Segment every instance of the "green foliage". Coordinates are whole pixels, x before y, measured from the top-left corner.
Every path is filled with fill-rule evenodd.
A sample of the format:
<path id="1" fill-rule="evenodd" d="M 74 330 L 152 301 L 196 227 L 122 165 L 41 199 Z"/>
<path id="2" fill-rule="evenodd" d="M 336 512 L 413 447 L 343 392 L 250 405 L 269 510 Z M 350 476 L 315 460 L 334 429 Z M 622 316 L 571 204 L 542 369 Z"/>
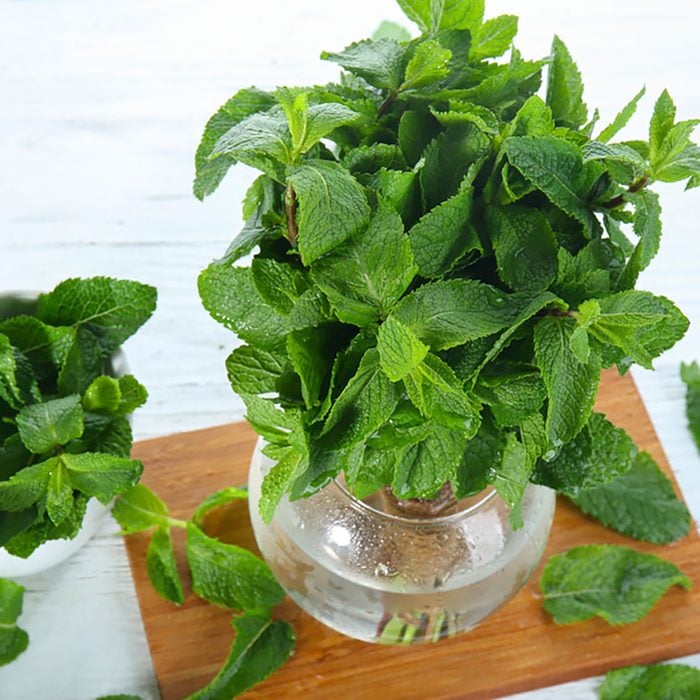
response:
<path id="1" fill-rule="evenodd" d="M 600 700 L 636 700 L 642 698 L 667 698 L 671 700 L 691 700 L 696 697 L 700 697 L 700 670 L 691 666 L 676 664 L 658 664 L 646 666 L 632 666 L 611 671 L 606 674 L 604 681 L 598 690 Z"/>
<path id="2" fill-rule="evenodd" d="M 691 581 L 673 564 L 653 555 L 639 553 L 626 547 L 610 545 L 587 545 L 574 548 L 549 560 L 542 575 L 540 586 L 545 608 L 557 624 L 569 624 L 598 616 L 612 625 L 623 625 L 638 621 L 648 613 L 671 586 L 678 585 L 689 591 Z"/>
<path id="3" fill-rule="evenodd" d="M 50 293 L 42 294 L 34 306 L 15 309 L 10 302 L 0 323 L 0 423 L 0 496 L 0 545 L 15 555 L 26 557 L 47 540 L 74 538 L 80 529 L 88 499 L 94 496 L 105 504 L 137 483 L 143 468 L 140 462 L 128 459 L 133 438 L 127 416 L 146 401 L 147 391 L 132 375 L 113 377 L 112 360 L 120 345 L 150 317 L 155 307 L 156 292 L 152 287 L 131 281 L 100 277 L 65 280 Z"/>
<path id="4" fill-rule="evenodd" d="M 696 361 L 690 364 L 683 363 L 681 367 L 681 377 L 686 386 L 686 411 L 689 429 L 694 439 L 699 451 L 700 451 L 700 367 Z"/>
<path id="5" fill-rule="evenodd" d="M 0 579 L 0 667 L 9 663 L 26 650 L 29 640 L 27 632 L 17 626 L 17 620 L 22 611 L 23 597 L 25 588 L 7 579 Z"/>
<path id="6" fill-rule="evenodd" d="M 602 368 L 616 366 L 623 373 L 634 363 L 647 367 L 686 332 L 687 320 L 669 300 L 634 290 L 639 274 L 652 262 L 661 241 L 661 206 L 652 188 L 655 181 L 700 181 L 692 121 L 677 121 L 673 102 L 666 92 L 656 105 L 647 141 L 616 141 L 644 94 L 642 89 L 594 139 L 598 113 L 588 114 L 580 71 L 565 44 L 556 37 L 548 60 L 527 61 L 513 46 L 519 20 L 509 14 L 484 21 L 484 0 L 398 0 L 421 35 L 412 39 L 402 28 L 385 23 L 373 37 L 321 56 L 345 70 L 339 82 L 317 87 L 241 92 L 232 98 L 229 130 L 205 129 L 197 170 L 239 160 L 263 171 L 244 198 L 245 227 L 225 256 L 202 273 L 199 289 L 206 309 L 247 343 L 233 352 L 226 364 L 232 387 L 246 400 L 249 421 L 268 442 L 275 463 L 262 489 L 261 516 L 269 523 L 282 496 L 308 497 L 342 472 L 350 488 L 363 495 L 389 485 L 404 498 L 430 498 L 447 483 L 461 496 L 492 483 L 511 507 L 513 523 L 519 524 L 519 501 L 530 480 L 551 485 L 570 495 L 604 486 L 631 467 L 637 452 L 627 435 L 592 413 Z M 620 523 L 635 506 L 626 500 L 614 519 Z M 251 268 L 233 267 L 241 256 L 253 253 Z M 537 96 L 546 65 L 546 101 Z M 648 487 L 667 492 L 659 479 Z"/>

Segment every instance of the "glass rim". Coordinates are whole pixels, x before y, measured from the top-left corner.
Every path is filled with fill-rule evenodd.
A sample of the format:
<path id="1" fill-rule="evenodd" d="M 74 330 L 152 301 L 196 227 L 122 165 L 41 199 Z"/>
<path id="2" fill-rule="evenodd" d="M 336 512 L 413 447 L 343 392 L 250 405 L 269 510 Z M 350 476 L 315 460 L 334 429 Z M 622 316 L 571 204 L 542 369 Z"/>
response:
<path id="1" fill-rule="evenodd" d="M 469 516 L 482 509 L 491 501 L 499 495 L 493 486 L 480 500 L 466 508 L 453 513 L 425 518 L 408 517 L 384 512 L 363 501 L 352 494 L 340 476 L 334 479 L 332 483 L 345 495 L 349 498 L 350 505 L 358 510 L 366 511 L 374 515 L 390 521 L 407 524 L 428 526 L 445 524 Z M 481 493 L 488 490 L 484 489 Z"/>

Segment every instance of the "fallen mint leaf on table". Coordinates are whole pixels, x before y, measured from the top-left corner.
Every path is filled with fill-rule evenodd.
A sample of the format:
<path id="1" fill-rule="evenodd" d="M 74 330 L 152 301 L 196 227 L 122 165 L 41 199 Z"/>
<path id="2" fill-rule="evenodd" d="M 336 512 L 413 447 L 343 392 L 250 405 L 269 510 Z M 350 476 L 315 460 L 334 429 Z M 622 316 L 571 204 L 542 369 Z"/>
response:
<path id="1" fill-rule="evenodd" d="M 255 615 L 246 615 L 234 619 L 233 624 L 236 634 L 232 648 L 224 665 L 212 681 L 205 687 L 190 696 L 187 700 L 220 700 L 236 697 L 267 678 L 285 663 L 294 650 L 295 636 L 293 629 L 286 621 L 272 621 L 269 617 Z"/>
<path id="2" fill-rule="evenodd" d="M 700 452 L 700 367 L 696 361 L 691 364 L 682 364 L 681 371 L 681 378 L 687 386 L 686 393 L 686 411 L 689 429 L 692 434 L 698 449 Z"/>
<path id="3" fill-rule="evenodd" d="M 658 664 L 646 666 L 632 666 L 608 672 L 598 690 L 599 700 L 695 700 L 700 697 L 700 669 L 690 666 L 678 664 Z"/>
<path id="4" fill-rule="evenodd" d="M 673 564 L 653 555 L 643 554 L 623 546 L 605 545 L 585 545 L 574 548 L 563 554 L 553 556 L 547 563 L 540 581 L 540 586 L 544 607 L 557 624 L 568 624 L 588 620 L 597 616 L 612 625 L 622 625 L 635 622 L 646 616 L 671 586 L 678 585 L 687 590 L 691 589 L 691 580 Z"/>
<path id="5" fill-rule="evenodd" d="M 672 483 L 647 452 L 639 452 L 629 468 L 609 482 L 580 490 L 578 494 L 571 497 L 574 503 L 587 514 L 598 520 L 604 525 L 625 535 L 656 544 L 667 544 L 688 535 L 691 519 L 685 504 L 678 498 Z"/>
<path id="6" fill-rule="evenodd" d="M 0 666 L 10 663 L 28 648 L 29 638 L 27 632 L 17 626 L 17 620 L 22 611 L 24 588 L 18 584 L 6 579 L 0 579 Z"/>

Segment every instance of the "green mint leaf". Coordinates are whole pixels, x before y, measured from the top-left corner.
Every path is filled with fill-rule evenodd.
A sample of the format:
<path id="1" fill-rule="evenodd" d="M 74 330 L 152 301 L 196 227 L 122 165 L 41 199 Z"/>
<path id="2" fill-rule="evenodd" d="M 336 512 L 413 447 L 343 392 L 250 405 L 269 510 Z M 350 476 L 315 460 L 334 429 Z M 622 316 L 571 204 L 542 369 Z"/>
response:
<path id="1" fill-rule="evenodd" d="M 473 196 L 473 187 L 463 185 L 455 195 L 438 205 L 422 217 L 418 223 L 413 226 L 409 232 L 410 245 L 421 276 L 429 278 L 439 277 L 449 271 L 468 251 L 482 251 L 482 245 L 471 224 L 471 211 Z"/>
<path id="2" fill-rule="evenodd" d="M 500 464 L 505 443 L 504 433 L 494 423 L 486 413 L 477 433 L 466 445 L 460 462 L 457 466 L 451 478 L 451 482 L 455 495 L 459 499 L 474 495 L 485 489 L 489 484 L 495 465 Z"/>
<path id="3" fill-rule="evenodd" d="M 511 138 L 506 141 L 505 148 L 509 160 L 523 176 L 544 193 L 551 202 L 581 223 L 589 235 L 594 229 L 595 224 L 593 215 L 588 205 L 583 191 L 584 167 L 581 152 L 575 145 L 562 139 L 548 136 L 538 137 L 525 136 Z"/>
<path id="4" fill-rule="evenodd" d="M 628 471 L 632 466 L 637 454 L 637 448 L 628 434 L 623 430 L 613 425 L 601 414 L 595 413 L 575 438 L 565 444 L 556 456 L 552 457 L 548 454 L 537 464 L 532 479 L 536 483 L 545 485 L 576 498 L 581 491 L 609 483 Z"/>
<path id="5" fill-rule="evenodd" d="M 252 345 L 271 351 L 282 347 L 287 330 L 285 319 L 263 299 L 255 285 L 252 269 L 232 267 L 218 263 L 213 263 L 200 274 L 198 283 L 200 297 L 204 306 L 214 319 L 236 332 L 239 337 Z"/>
<path id="6" fill-rule="evenodd" d="M 372 40 L 388 39 L 392 39 L 399 42 L 406 42 L 411 40 L 411 34 L 405 28 L 393 22 L 387 21 L 382 21 L 377 29 L 372 36 Z"/>
<path id="7" fill-rule="evenodd" d="M 451 100 L 449 110 L 447 111 L 441 111 L 431 106 L 431 112 L 439 122 L 445 126 L 449 126 L 468 123 L 475 124 L 483 133 L 494 136 L 498 135 L 500 131 L 500 126 L 498 118 L 492 111 L 484 107 L 469 102 L 465 102 L 457 100 Z"/>
<path id="8" fill-rule="evenodd" d="M 595 141 L 590 141 L 582 146 L 582 152 L 584 163 L 592 161 L 603 161 L 607 167 L 608 171 L 615 181 L 631 186 L 640 181 L 645 177 L 647 170 L 646 160 L 634 149 L 624 144 L 607 144 Z"/>
<path id="9" fill-rule="evenodd" d="M 393 317 L 389 317 L 379 328 L 377 348 L 379 353 L 381 368 L 389 379 L 394 382 L 401 380 L 418 367 L 428 353 L 429 348 L 424 344 L 405 326 Z"/>
<path id="10" fill-rule="evenodd" d="M 410 329 L 422 341 L 435 350 L 446 349 L 499 332 L 511 324 L 515 310 L 509 303 L 509 295 L 494 287 L 474 280 L 463 279 L 435 282 L 424 285 L 406 296 L 395 309 L 393 316 Z"/>
<path id="11" fill-rule="evenodd" d="M 194 524 L 189 524 L 187 528 L 187 556 L 192 575 L 193 590 L 199 596 L 210 602 L 223 607 L 246 612 L 267 610 L 282 602 L 284 593 L 265 563 L 248 551 L 237 546 L 223 543 L 206 535 Z"/>
<path id="12" fill-rule="evenodd" d="M 422 111 L 412 110 L 406 110 L 400 118 L 398 130 L 398 141 L 400 149 L 407 163 L 412 166 L 416 165 L 423 155 L 426 148 L 440 133 L 440 126 L 432 115 Z"/>
<path id="13" fill-rule="evenodd" d="M 338 448 L 353 446 L 363 441 L 388 420 L 396 408 L 399 397 L 399 389 L 386 376 L 381 370 L 378 350 L 372 348 L 363 355 L 356 373 L 350 380 L 333 405 L 324 426 L 323 434 L 329 434 Z"/>
<path id="14" fill-rule="evenodd" d="M 518 17 L 511 15 L 502 15 L 485 21 L 475 32 L 469 54 L 471 60 L 476 61 L 500 56 L 510 48 L 518 30 Z"/>
<path id="15" fill-rule="evenodd" d="M 67 443 L 83 434 L 84 427 L 83 412 L 79 396 L 73 395 L 62 398 L 25 406 L 17 415 L 16 422 L 20 437 L 27 449 L 36 454 L 42 454 Z"/>
<path id="16" fill-rule="evenodd" d="M 261 495 L 259 503 L 259 513 L 264 522 L 269 525 L 272 521 L 276 509 L 281 499 L 290 489 L 295 480 L 299 477 L 307 465 L 303 455 L 291 447 L 277 462 L 265 476 L 261 488 Z"/>
<path id="17" fill-rule="evenodd" d="M 515 205 L 502 208 L 491 207 L 487 208 L 487 219 L 498 266 L 499 276 L 508 286 L 517 291 L 539 291 L 547 289 L 555 279 L 557 274 L 557 252 L 558 248 L 553 231 L 546 217 L 538 210 Z"/>
<path id="18" fill-rule="evenodd" d="M 94 453 L 74 454 L 64 453 L 58 458 L 63 464 L 67 470 L 74 488 L 89 496 L 95 497 L 105 504 L 109 503 L 117 494 L 122 493 L 136 484 L 143 471 L 143 466 L 141 462 L 103 453 Z"/>
<path id="19" fill-rule="evenodd" d="M 98 328 L 102 345 L 108 353 L 113 352 L 138 330 L 151 316 L 156 306 L 156 290 L 151 286 L 128 280 L 120 280 L 104 277 L 95 277 L 87 279 L 70 279 L 61 283 L 50 293 L 41 295 L 37 315 L 40 320 L 54 326 L 85 326 Z"/>
<path id="20" fill-rule="evenodd" d="M 451 368 L 436 355 L 428 354 L 421 363 L 404 378 L 404 385 L 411 401 L 425 417 L 452 429 L 461 431 L 468 440 L 476 434 L 480 421 L 480 404 L 474 397 L 467 394 L 462 388 L 461 383 Z"/>
<path id="21" fill-rule="evenodd" d="M 58 388 L 60 393 L 65 394 L 74 393 L 83 394 L 95 377 L 108 372 L 110 364 L 109 359 L 112 352 L 104 346 L 99 329 L 82 326 L 76 329 L 64 363 L 58 375 Z"/>
<path id="22" fill-rule="evenodd" d="M 30 452 L 26 449 L 17 433 L 11 433 L 0 445 L 0 481 L 7 479 L 23 468 L 29 465 L 33 458 Z"/>
<path id="23" fill-rule="evenodd" d="M 253 260 L 251 266 L 255 286 L 265 302 L 271 306 L 279 313 L 284 315 L 290 313 L 299 298 L 309 287 L 308 277 L 305 271 L 294 265 L 280 262 L 274 259 L 257 256 Z"/>
<path id="24" fill-rule="evenodd" d="M 358 175 L 363 185 L 375 191 L 379 199 L 389 204 L 394 211 L 398 213 L 407 226 L 412 225 L 420 215 L 420 189 L 419 176 L 413 171 L 402 171 L 383 168 L 373 174 L 362 174 Z"/>
<path id="25" fill-rule="evenodd" d="M 298 245 L 303 263 L 307 265 L 329 252 L 363 229 L 369 221 L 370 209 L 361 186 L 344 168 L 335 162 L 319 160 L 306 160 L 301 165 L 291 167 L 288 179 L 296 194 L 299 206 L 297 215 L 298 231 Z"/>
<path id="26" fill-rule="evenodd" d="M 652 161 L 653 178 L 665 182 L 676 182 L 697 175 L 700 171 L 700 150 L 690 139 L 700 120 L 687 120 L 675 124 L 666 135 L 662 144 Z"/>
<path id="27" fill-rule="evenodd" d="M 222 668 L 208 685 L 190 696 L 189 700 L 219 700 L 223 698 L 237 697 L 264 680 L 280 668 L 292 654 L 295 644 L 295 635 L 292 627 L 286 621 L 272 621 L 268 616 L 246 615 L 235 619 L 233 623 L 236 630 L 236 636 L 229 655 Z"/>
<path id="28" fill-rule="evenodd" d="M 56 327 L 48 325 L 33 316 L 18 315 L 0 321 L 0 333 L 6 336 L 12 346 L 18 349 L 31 363 L 39 379 L 51 377 L 63 365 L 74 334 L 73 329 L 66 327 Z M 0 335 L 0 346 L 6 347 Z M 0 393 L 4 381 L 0 378 Z M 0 376 L 3 374 L 0 368 Z"/>
<path id="29" fill-rule="evenodd" d="M 21 391 L 17 381 L 17 368 L 15 351 L 6 335 L 0 334 L 0 400 L 4 401 L 12 408 L 18 408 L 24 403 Z"/>
<path id="30" fill-rule="evenodd" d="M 484 0 L 398 0 L 398 3 L 408 18 L 415 22 L 423 32 L 429 31 L 466 29 L 473 30 L 481 25 L 484 13 Z"/>
<path id="31" fill-rule="evenodd" d="M 525 446 L 519 441 L 514 433 L 507 433 L 506 440 L 503 450 L 501 461 L 495 465 L 495 472 L 491 479 L 494 487 L 511 511 L 510 520 L 513 527 L 517 530 L 523 526 L 523 522 L 520 507 L 524 493 L 528 483 L 533 464 L 528 458 Z"/>
<path id="32" fill-rule="evenodd" d="M 132 534 L 149 530 L 154 527 L 167 527 L 169 523 L 169 512 L 165 503 L 150 489 L 143 484 L 137 484 L 117 497 L 111 513 L 120 525 L 124 534 Z"/>
<path id="33" fill-rule="evenodd" d="M 435 425 L 430 435 L 425 439 L 406 449 L 397 462 L 392 487 L 394 494 L 401 499 L 417 498 L 426 499 L 434 498 L 460 463 L 465 448 L 466 440 L 463 432 L 439 425 Z"/>
<path id="34" fill-rule="evenodd" d="M 342 321 L 362 327 L 387 315 L 408 287 L 416 272 L 410 245 L 399 216 L 385 202 L 381 201 L 368 226 L 344 245 L 332 251 L 312 265 L 312 278 L 328 297 L 338 318 Z M 386 255 L 387 249 L 392 251 L 391 257 Z"/>
<path id="35" fill-rule="evenodd" d="M 111 454 L 118 457 L 129 457 L 131 450 L 133 439 L 131 428 L 128 419 L 123 416 L 100 416 L 93 414 L 85 414 L 85 430 L 79 444 L 91 452 L 101 452 Z"/>
<path id="36" fill-rule="evenodd" d="M 112 694 L 110 695 L 101 696 L 95 700 L 144 700 L 139 696 L 128 694 Z"/>
<path id="37" fill-rule="evenodd" d="M 690 700 L 695 697 L 700 697 L 700 669 L 685 665 L 675 664 L 660 664 L 647 666 L 632 666 L 607 672 L 604 681 L 598 690 L 600 700 L 633 700 L 645 698 L 664 698 L 682 700 Z"/>
<path id="38" fill-rule="evenodd" d="M 290 330 L 301 330 L 312 327 L 317 327 L 330 321 L 336 321 L 337 319 L 333 314 L 328 299 L 320 289 L 312 287 L 302 294 L 295 304 L 287 319 Z"/>
<path id="39" fill-rule="evenodd" d="M 389 38 L 382 38 L 377 40 L 364 40 L 352 44 L 339 53 L 322 52 L 321 58 L 338 64 L 355 75 L 359 76 L 375 87 L 392 90 L 397 89 L 403 80 L 407 61 L 406 48 L 397 41 Z"/>
<path id="40" fill-rule="evenodd" d="M 700 451 L 700 367 L 696 361 L 691 364 L 682 363 L 681 368 L 681 377 L 683 381 L 687 386 L 686 393 L 686 412 L 689 429 L 694 439 L 699 451 Z"/>
<path id="41" fill-rule="evenodd" d="M 349 459 L 345 472 L 345 477 L 347 485 L 356 498 L 362 499 L 378 491 L 385 486 L 390 486 L 393 479 L 396 463 L 400 455 L 400 451 L 393 448 L 383 449 L 376 448 L 366 445 L 360 445 Z"/>
<path id="42" fill-rule="evenodd" d="M 633 223 L 635 233 L 639 239 L 639 256 L 635 275 L 647 267 L 658 252 L 662 233 L 661 216 L 662 212 L 658 195 L 648 190 L 644 190 L 630 197 L 635 206 L 635 213 Z"/>
<path id="43" fill-rule="evenodd" d="M 201 200 L 206 196 L 214 192 L 231 166 L 236 163 L 236 159 L 231 156 L 220 157 L 212 161 L 208 159 L 216 144 L 223 135 L 247 117 L 259 111 L 271 108 L 275 103 L 274 97 L 268 93 L 252 88 L 246 88 L 238 92 L 223 105 L 210 119 L 207 123 L 195 156 L 196 175 L 193 186 L 193 190 L 196 197 Z"/>
<path id="44" fill-rule="evenodd" d="M 552 46 L 552 58 L 550 63 L 547 90 L 547 103 L 550 107 L 557 125 L 573 129 L 579 129 L 588 120 L 588 109 L 583 100 L 583 86 L 580 73 L 565 44 L 559 37 L 555 37 Z"/>
<path id="45" fill-rule="evenodd" d="M 307 409 L 318 405 L 327 391 L 331 370 L 332 360 L 338 350 L 338 324 L 326 324 L 328 325 L 291 332 L 287 338 L 287 351 L 294 370 L 301 380 L 302 395 Z"/>
<path id="46" fill-rule="evenodd" d="M 235 501 L 244 500 L 248 500 L 248 492 L 246 488 L 227 487 L 209 495 L 196 509 L 192 517 L 192 521 L 201 528 L 205 516 L 210 512 L 223 506 Z"/>
<path id="47" fill-rule="evenodd" d="M 612 625 L 623 625 L 638 621 L 647 615 L 664 594 L 671 586 L 678 585 L 688 590 L 692 583 L 674 564 L 652 555 L 639 553 L 626 547 L 609 545 L 588 545 L 576 547 L 563 554 L 552 557 L 546 565 L 540 583 L 545 609 L 550 613 L 557 624 L 569 624 L 587 620 L 597 616 Z"/>
<path id="48" fill-rule="evenodd" d="M 277 89 L 275 94 L 285 114 L 291 136 L 293 150 L 295 155 L 301 153 L 307 131 L 309 110 L 308 99 L 308 93 L 292 88 L 286 88 L 282 87 Z"/>
<path id="49" fill-rule="evenodd" d="M 70 477 L 63 463 L 59 460 L 56 466 L 51 472 L 47 486 L 46 499 L 46 510 L 49 517 L 54 524 L 58 526 L 69 516 L 73 508 L 73 488 Z"/>
<path id="50" fill-rule="evenodd" d="M 399 146 L 392 144 L 377 143 L 359 146 L 349 151 L 343 158 L 343 166 L 353 174 L 364 173 L 375 173 L 382 168 L 401 170 L 407 168 L 406 162 Z"/>
<path id="51" fill-rule="evenodd" d="M 286 362 L 284 354 L 280 351 L 268 351 L 257 347 L 244 345 L 234 350 L 226 360 L 226 366 L 228 378 L 235 392 L 239 394 L 252 394 L 273 393 L 277 391 L 277 382 L 283 372 Z"/>
<path id="52" fill-rule="evenodd" d="M 650 124 L 649 137 L 649 158 L 652 163 L 658 162 L 660 152 L 668 134 L 674 126 L 676 115 L 676 107 L 668 91 L 664 90 L 656 102 Z"/>
<path id="53" fill-rule="evenodd" d="M 570 442 L 587 422 L 593 407 L 600 379 L 600 363 L 592 356 L 587 364 L 582 363 L 571 350 L 570 343 L 575 324 L 569 319 L 550 316 L 539 321 L 534 330 L 536 363 L 540 370 L 547 390 L 548 399 L 547 418 L 547 435 L 551 444 L 555 449 Z"/>
<path id="54" fill-rule="evenodd" d="M 572 500 L 587 514 L 602 522 L 605 526 L 633 538 L 659 544 L 666 544 L 682 538 L 688 533 L 690 525 L 690 515 L 685 505 L 677 496 L 671 482 L 648 453 L 642 452 L 637 455 L 629 469 L 611 481 L 579 492 Z"/>
<path id="55" fill-rule="evenodd" d="M 31 507 L 44 497 L 47 489 L 48 481 L 52 471 L 58 464 L 58 458 L 51 459 L 21 469 L 7 480 L 0 483 L 0 510 L 15 512 L 22 511 Z"/>
<path id="56" fill-rule="evenodd" d="M 22 611 L 23 596 L 25 590 L 23 586 L 6 579 L 0 579 L 0 666 L 7 665 L 27 649 L 29 641 L 28 634 L 22 629 L 18 627 L 16 623 Z"/>
<path id="57" fill-rule="evenodd" d="M 82 401 L 82 405 L 85 411 L 109 414 L 117 412 L 120 406 L 122 398 L 120 384 L 118 380 L 112 377 L 106 376 L 101 376 L 94 379 L 84 393 Z"/>
<path id="58" fill-rule="evenodd" d="M 271 442 L 287 444 L 289 433 L 295 426 L 297 419 L 291 412 L 285 412 L 276 407 L 272 401 L 253 395 L 241 395 L 246 405 L 247 409 L 246 418 L 257 432 Z"/>
<path id="59" fill-rule="evenodd" d="M 546 390 L 540 374 L 536 372 L 515 373 L 510 374 L 489 376 L 481 375 L 475 388 L 477 396 L 489 406 L 498 425 L 507 427 L 520 425 L 523 421 L 541 408 L 546 398 Z"/>
<path id="60" fill-rule="evenodd" d="M 449 74 L 449 64 L 453 52 L 441 46 L 436 40 L 426 40 L 418 45 L 414 54 L 406 67 L 404 82 L 400 85 L 400 90 L 413 90 L 440 81 Z"/>
<path id="61" fill-rule="evenodd" d="M 147 572 L 152 585 L 161 597 L 177 605 L 182 605 L 185 600 L 185 596 L 176 561 L 170 529 L 166 527 L 159 527 L 153 534 L 147 550 L 146 559 Z"/>
<path id="62" fill-rule="evenodd" d="M 603 143 L 607 143 L 613 138 L 625 127 L 636 112 L 637 106 L 639 102 L 646 93 L 646 87 L 643 87 L 631 101 L 625 105 L 621 111 L 617 115 L 611 124 L 604 128 L 596 140 Z"/>
<path id="63" fill-rule="evenodd" d="M 132 375 L 126 375 L 119 378 L 119 387 L 121 394 L 121 399 L 118 408 L 119 415 L 128 415 L 147 402 L 148 397 L 148 393 L 145 387 Z"/>
<path id="64" fill-rule="evenodd" d="M 293 162 L 293 147 L 286 117 L 281 107 L 273 107 L 267 111 L 254 113 L 239 122 L 223 134 L 214 145 L 209 157 L 210 162 L 216 163 L 217 159 L 224 158 L 227 163 L 239 161 L 261 171 L 273 179 L 282 182 L 283 165 Z"/>

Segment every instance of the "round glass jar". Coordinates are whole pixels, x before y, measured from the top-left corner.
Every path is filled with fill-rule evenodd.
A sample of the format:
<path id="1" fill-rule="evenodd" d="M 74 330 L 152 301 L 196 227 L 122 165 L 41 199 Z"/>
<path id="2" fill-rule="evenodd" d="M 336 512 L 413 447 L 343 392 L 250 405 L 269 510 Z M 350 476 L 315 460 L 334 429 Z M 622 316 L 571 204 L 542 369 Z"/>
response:
<path id="1" fill-rule="evenodd" d="M 386 499 L 378 494 L 362 501 L 354 497 L 339 479 L 310 498 L 291 502 L 284 497 L 269 527 L 262 522 L 257 509 L 262 479 L 274 463 L 262 453 L 260 440 L 252 458 L 248 484 L 250 513 L 256 540 L 263 556 L 290 597 L 309 614 L 340 633 L 365 641 L 391 644 L 435 641 L 471 629 L 513 597 L 529 578 L 539 563 L 549 534 L 555 506 L 555 492 L 545 487 L 529 485 L 522 502 L 523 528 L 514 531 L 508 522 L 509 509 L 492 488 L 456 504 L 448 515 L 415 519 L 391 512 Z"/>

